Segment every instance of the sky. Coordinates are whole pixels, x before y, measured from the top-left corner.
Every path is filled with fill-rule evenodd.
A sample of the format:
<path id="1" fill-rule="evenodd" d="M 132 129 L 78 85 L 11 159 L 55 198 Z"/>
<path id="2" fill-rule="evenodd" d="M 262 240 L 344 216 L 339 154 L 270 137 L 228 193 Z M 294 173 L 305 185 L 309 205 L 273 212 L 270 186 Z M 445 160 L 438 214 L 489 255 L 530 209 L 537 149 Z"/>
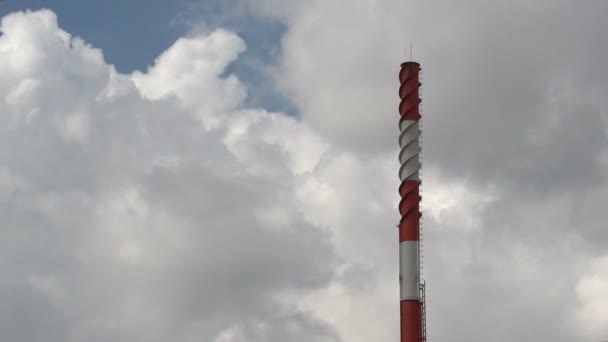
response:
<path id="1" fill-rule="evenodd" d="M 366 0 L 103 1 L 10 1 L 0 2 L 0 257 L 0 340 L 44 342 L 148 341 L 273 342 L 285 341 L 340 342 L 395 341 L 399 340 L 398 235 L 398 72 L 412 42 L 414 59 L 422 64 L 424 277 L 427 283 L 427 326 L 429 340 L 463 342 L 549 341 L 568 342 L 608 340 L 608 239 L 605 204 L 608 193 L 608 78 L 607 3 L 589 0 L 584 7 L 562 0 L 478 2 Z"/>

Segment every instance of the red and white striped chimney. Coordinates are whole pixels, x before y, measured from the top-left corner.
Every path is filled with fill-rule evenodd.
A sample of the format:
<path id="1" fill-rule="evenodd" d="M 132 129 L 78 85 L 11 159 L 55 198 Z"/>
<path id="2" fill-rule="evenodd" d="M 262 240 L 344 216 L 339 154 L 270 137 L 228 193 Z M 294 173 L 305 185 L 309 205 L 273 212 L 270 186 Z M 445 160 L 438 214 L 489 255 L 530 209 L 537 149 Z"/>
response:
<path id="1" fill-rule="evenodd" d="M 400 148 L 399 158 L 401 166 L 399 172 L 401 184 L 399 188 L 401 199 L 399 206 L 401 217 L 399 225 L 400 259 L 400 306 L 401 342 L 419 342 L 426 341 L 423 312 L 424 299 L 422 294 L 424 290 L 421 285 L 420 242 L 420 219 L 422 215 L 420 209 L 420 186 L 421 182 L 419 173 L 421 166 L 419 156 L 421 149 L 419 140 L 421 132 L 419 127 L 421 99 L 419 95 L 420 81 L 420 65 L 415 62 L 401 63 L 401 69 L 399 75 L 400 84 L 399 94 L 401 101 L 399 107 L 400 118 L 399 125 L 400 132 L 399 141 Z"/>

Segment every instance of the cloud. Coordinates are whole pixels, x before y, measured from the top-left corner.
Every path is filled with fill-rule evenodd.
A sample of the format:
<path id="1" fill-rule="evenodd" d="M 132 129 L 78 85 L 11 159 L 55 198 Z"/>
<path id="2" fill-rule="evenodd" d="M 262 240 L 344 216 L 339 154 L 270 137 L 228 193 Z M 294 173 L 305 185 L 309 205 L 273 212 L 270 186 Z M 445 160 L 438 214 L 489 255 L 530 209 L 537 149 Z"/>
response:
<path id="1" fill-rule="evenodd" d="M 288 28 L 282 40 L 283 53 L 276 81 L 301 109 L 301 119 L 335 147 L 350 151 L 366 164 L 372 164 L 370 156 L 387 155 L 396 148 L 397 95 L 397 72 L 410 42 L 414 43 L 414 58 L 423 64 L 423 122 L 425 265 L 429 289 L 429 338 L 460 341 L 484 341 L 539 340 L 572 341 L 590 337 L 585 327 L 571 323 L 578 317 L 577 286 L 584 268 L 606 252 L 601 205 L 606 191 L 608 136 L 604 97 L 598 94 L 608 91 L 600 61 L 608 54 L 601 42 L 603 3 L 583 8 L 562 1 L 531 4 L 519 1 L 502 4 L 396 1 L 309 2 L 264 0 L 246 1 L 257 13 L 282 20 Z M 376 171 L 366 182 L 386 176 L 385 189 L 397 188 L 397 179 Z M 385 330 L 397 331 L 396 322 L 384 318 L 373 321 Z M 357 328 L 345 324 L 338 329 L 350 340 L 356 340 Z M 331 191 L 332 187 L 325 184 L 316 191 L 329 197 L 349 190 Z M 388 228 L 383 215 L 392 216 L 388 211 L 369 219 Z M 384 304 L 384 293 L 374 293 L 376 308 Z M 366 217 L 358 210 L 345 210 L 344 216 Z M 366 340 L 397 339 L 397 334 L 387 337 L 379 334 Z M 384 243 L 387 258 L 391 258 L 388 238 Z M 395 273 L 394 265 L 388 260 L 386 272 Z M 358 294 L 350 293 L 351 301 L 363 301 Z M 341 167 L 356 172 L 370 167 Z M 387 170 L 397 170 L 386 158 Z M 356 321 L 356 313 L 343 320 Z M 322 217 L 323 205 L 314 212 Z M 374 280 L 385 279 L 377 271 Z M 326 312 L 320 299 L 317 307 Z M 363 193 L 367 205 L 373 202 Z M 601 339 L 599 330 L 592 337 Z"/>
<path id="2" fill-rule="evenodd" d="M 606 238 L 602 205 L 607 190 L 608 132 L 605 112 L 602 32 L 604 4 L 576 8 L 565 2 L 490 4 L 354 0 L 350 2 L 242 0 L 238 10 L 283 22 L 280 64 L 266 66 L 274 72 L 277 89 L 297 106 L 298 118 L 246 105 L 249 89 L 229 70 L 246 48 L 244 40 L 226 29 L 209 30 L 177 40 L 147 71 L 122 75 L 104 61 L 102 52 L 61 30 L 52 11 L 19 12 L 3 18 L 0 41 L 0 144 L 0 210 L 7 223 L 0 233 L 6 281 L 0 282 L 0 299 L 9 304 L 0 309 L 0 332 L 7 340 L 94 341 L 377 341 L 398 339 L 397 214 L 397 71 L 409 41 L 414 41 L 414 56 L 424 67 L 424 270 L 427 281 L 429 338 L 459 341 L 563 340 L 604 339 L 601 302 Z"/>
<path id="3" fill-rule="evenodd" d="M 589 339 L 600 339 L 608 333 L 608 315 L 607 308 L 605 304 L 608 300 L 608 275 L 606 271 L 608 268 L 608 257 L 604 256 L 593 260 L 586 274 L 579 279 L 576 289 L 577 296 L 581 300 L 582 304 L 578 313 L 579 323 Z"/>
<path id="4" fill-rule="evenodd" d="M 423 62 L 423 93 L 425 162 L 449 171 L 451 177 L 473 177 L 485 183 L 495 183 L 543 192 L 553 188 L 549 183 L 570 189 L 602 181 L 603 167 L 595 161 L 607 145 L 603 110 L 604 100 L 594 95 L 601 88 L 588 86 L 587 82 L 598 78 L 581 78 L 582 74 L 591 76 L 593 69 L 601 70 L 599 58 L 607 53 L 596 43 L 601 32 L 581 23 L 588 18 L 595 19 L 602 6 L 575 10 L 565 2 L 533 6 L 520 2 L 481 6 L 471 3 L 455 5 L 445 1 L 430 3 L 389 1 L 353 1 L 348 4 L 314 1 L 305 5 L 297 1 L 265 1 L 246 1 L 263 14 L 275 16 L 285 22 L 289 28 L 283 39 L 283 56 L 278 79 L 302 111 L 302 118 L 328 140 L 361 151 L 387 150 L 395 145 L 394 136 L 388 133 L 395 129 L 397 99 L 396 90 L 396 71 L 410 42 L 414 42 L 414 58 Z M 473 17 L 475 13 L 484 13 L 483 17 Z M 555 149 L 557 139 L 561 148 Z"/>
<path id="5" fill-rule="evenodd" d="M 308 312 L 300 311 L 282 297 L 285 292 L 295 295 L 323 287 L 332 279 L 338 259 L 327 229 L 311 224 L 300 212 L 291 195 L 296 174 L 309 171 L 324 149 L 313 133 L 280 114 L 240 108 L 247 91 L 235 75 L 222 75 L 227 65 L 245 49 L 244 41 L 226 30 L 179 40 L 164 53 L 146 73 L 120 74 L 103 60 L 103 53 L 59 28 L 53 11 L 17 12 L 2 19 L 0 100 L 2 148 L 0 153 L 3 227 L 1 233 L 4 276 L 0 286 L 0 299 L 7 304 L 0 310 L 2 339 L 17 341 L 201 341 L 340 341 L 332 328 Z M 302 148 L 295 151 L 291 137 L 300 137 Z"/>

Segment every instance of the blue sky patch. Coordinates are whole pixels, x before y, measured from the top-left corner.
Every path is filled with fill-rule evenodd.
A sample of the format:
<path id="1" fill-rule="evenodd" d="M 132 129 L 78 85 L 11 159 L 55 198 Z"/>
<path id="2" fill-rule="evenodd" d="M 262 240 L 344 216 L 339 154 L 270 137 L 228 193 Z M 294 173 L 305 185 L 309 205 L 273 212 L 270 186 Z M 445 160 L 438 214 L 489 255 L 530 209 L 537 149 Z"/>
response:
<path id="1" fill-rule="evenodd" d="M 60 26 L 72 34 L 80 37 L 94 46 L 101 49 L 107 62 L 115 65 L 120 72 L 129 73 L 135 70 L 146 70 L 156 57 L 165 50 L 178 38 L 188 33 L 199 23 L 203 23 L 210 28 L 222 27 L 236 32 L 247 43 L 247 50 L 236 62 L 229 66 L 227 73 L 234 73 L 247 85 L 249 96 L 245 105 L 249 107 L 263 107 L 269 110 L 285 112 L 295 116 L 296 110 L 292 103 L 275 89 L 265 70 L 268 66 L 276 64 L 280 57 L 280 40 L 286 29 L 282 23 L 273 19 L 256 16 L 236 6 L 234 1 L 210 0 L 205 1 L 183 0 L 164 1 L 158 0 L 107 0 L 102 2 L 92 1 L 56 0 L 51 2 L 43 0 L 7 0 L 0 3 L 0 17 L 18 10 L 49 8 L 57 14 Z"/>

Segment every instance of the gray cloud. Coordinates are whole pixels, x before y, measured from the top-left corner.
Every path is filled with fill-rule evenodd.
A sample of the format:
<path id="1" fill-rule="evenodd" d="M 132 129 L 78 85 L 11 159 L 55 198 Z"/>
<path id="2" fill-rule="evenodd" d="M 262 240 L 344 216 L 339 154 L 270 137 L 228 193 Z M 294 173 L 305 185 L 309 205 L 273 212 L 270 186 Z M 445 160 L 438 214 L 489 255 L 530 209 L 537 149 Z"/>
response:
<path id="1" fill-rule="evenodd" d="M 596 274 L 596 279 L 605 279 L 587 266 L 606 253 L 603 204 L 606 187 L 608 135 L 604 81 L 606 52 L 603 36 L 605 21 L 601 19 L 608 7 L 598 2 L 586 7 L 565 2 L 514 2 L 494 4 L 445 2 L 357 1 L 341 4 L 265 1 L 252 1 L 263 14 L 282 19 L 289 28 L 283 40 L 284 51 L 279 80 L 302 110 L 302 118 L 328 140 L 361 156 L 395 150 L 397 111 L 397 71 L 411 40 L 414 44 L 414 58 L 423 64 L 423 158 L 429 177 L 424 178 L 426 267 L 429 284 L 429 332 L 432 339 L 466 341 L 554 340 L 575 342 L 584 338 L 600 339 L 608 332 L 598 324 L 606 319 L 580 321 L 581 307 L 591 316 L 590 299 L 576 291 L 585 274 Z M 488 203 L 471 201 L 469 195 L 492 198 Z M 466 190 L 452 191 L 455 183 Z M 436 211 L 444 211 L 441 219 L 434 216 Z M 397 188 L 396 178 L 388 188 Z"/>

